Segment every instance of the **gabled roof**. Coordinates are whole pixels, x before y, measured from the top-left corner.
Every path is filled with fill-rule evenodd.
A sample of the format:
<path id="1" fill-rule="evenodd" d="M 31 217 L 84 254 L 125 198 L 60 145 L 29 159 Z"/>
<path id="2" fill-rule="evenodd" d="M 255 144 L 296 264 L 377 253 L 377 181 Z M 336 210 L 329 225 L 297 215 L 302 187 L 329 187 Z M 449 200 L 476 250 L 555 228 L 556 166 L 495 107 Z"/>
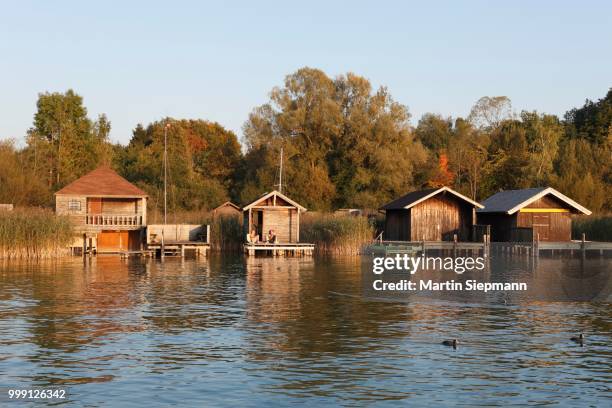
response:
<path id="1" fill-rule="evenodd" d="M 447 192 L 456 196 L 457 197 L 478 208 L 483 208 L 483 205 L 455 191 L 448 187 L 445 186 L 440 188 L 434 188 L 411 192 L 387 204 L 380 208 L 382 210 L 408 209 L 434 196 L 443 192 Z"/>
<path id="2" fill-rule="evenodd" d="M 108 196 L 129 197 L 147 197 L 146 193 L 119 175 L 108 166 L 101 166 L 69 184 L 54 194 L 59 195 L 80 195 L 104 197 Z"/>
<path id="3" fill-rule="evenodd" d="M 235 208 L 236 210 L 240 210 L 240 207 L 239 207 L 235 204 L 230 201 L 227 201 L 213 209 L 213 211 L 217 210 L 223 207 L 228 206 Z"/>
<path id="4" fill-rule="evenodd" d="M 243 211 L 249 210 L 251 208 L 257 206 L 258 202 L 264 201 L 274 196 L 279 197 L 293 206 L 297 208 L 301 211 L 307 211 L 307 209 L 297 203 L 278 191 L 275 190 L 271 192 L 266 193 L 262 196 L 243 208 Z"/>
<path id="5" fill-rule="evenodd" d="M 505 213 L 511 215 L 535 201 L 547 195 L 551 195 L 573 208 L 575 212 L 579 212 L 588 215 L 592 212 L 551 187 L 539 187 L 533 188 L 517 190 L 510 190 L 497 193 L 483 201 L 484 209 L 477 210 L 478 213 Z"/>

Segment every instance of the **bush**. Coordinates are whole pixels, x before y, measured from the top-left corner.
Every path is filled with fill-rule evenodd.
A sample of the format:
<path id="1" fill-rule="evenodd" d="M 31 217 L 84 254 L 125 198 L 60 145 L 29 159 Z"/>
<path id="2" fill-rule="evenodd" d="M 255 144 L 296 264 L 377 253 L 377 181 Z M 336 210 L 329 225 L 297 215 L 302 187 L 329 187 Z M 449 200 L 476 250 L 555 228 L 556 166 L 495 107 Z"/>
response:
<path id="1" fill-rule="evenodd" d="M 572 225 L 572 239 L 582 239 L 582 233 L 584 233 L 587 240 L 598 241 L 605 241 L 612 242 L 612 215 L 604 215 L 598 216 L 580 217 L 573 220 Z"/>

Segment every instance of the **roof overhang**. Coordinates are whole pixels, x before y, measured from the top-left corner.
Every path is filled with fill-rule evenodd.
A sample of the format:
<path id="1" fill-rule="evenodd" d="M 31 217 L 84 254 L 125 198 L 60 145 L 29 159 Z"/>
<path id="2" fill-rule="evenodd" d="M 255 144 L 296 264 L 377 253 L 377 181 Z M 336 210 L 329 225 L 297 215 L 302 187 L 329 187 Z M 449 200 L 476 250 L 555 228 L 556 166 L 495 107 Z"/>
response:
<path id="1" fill-rule="evenodd" d="M 528 199 L 518 204 L 514 207 L 510 209 L 505 213 L 511 215 L 517 212 L 528 205 L 549 194 L 553 196 L 562 201 L 568 205 L 572 207 L 577 211 L 583 214 L 588 215 L 592 214 L 592 212 L 586 208 L 582 206 L 573 200 L 551 187 L 549 187 L 534 195 Z"/>
<path id="2" fill-rule="evenodd" d="M 409 209 L 420 203 L 425 201 L 434 196 L 443 192 L 448 192 L 480 209 L 485 207 L 481 204 L 461 194 L 446 186 L 445 186 L 433 191 L 425 196 L 420 198 L 405 206 L 401 209 Z M 381 208 L 382 212 L 387 210 L 385 208 Z"/>
<path id="3" fill-rule="evenodd" d="M 259 202 L 266 200 L 271 197 L 275 195 L 279 197 L 298 209 L 304 212 L 308 210 L 278 191 L 274 190 L 272 192 L 265 194 L 248 205 L 243 208 L 243 211 L 246 211 L 254 207 L 256 207 Z M 272 206 L 269 208 L 273 208 Z"/>
<path id="4" fill-rule="evenodd" d="M 240 207 L 230 201 L 227 201 L 222 204 L 214 208 L 213 211 L 216 210 L 217 210 L 223 207 L 228 206 L 235 208 L 236 210 L 240 210 Z"/>
<path id="5" fill-rule="evenodd" d="M 92 194 L 88 194 L 66 193 L 61 193 L 57 192 L 53 194 L 56 196 L 72 196 L 77 197 L 100 198 L 148 198 L 148 195 L 108 195 Z"/>

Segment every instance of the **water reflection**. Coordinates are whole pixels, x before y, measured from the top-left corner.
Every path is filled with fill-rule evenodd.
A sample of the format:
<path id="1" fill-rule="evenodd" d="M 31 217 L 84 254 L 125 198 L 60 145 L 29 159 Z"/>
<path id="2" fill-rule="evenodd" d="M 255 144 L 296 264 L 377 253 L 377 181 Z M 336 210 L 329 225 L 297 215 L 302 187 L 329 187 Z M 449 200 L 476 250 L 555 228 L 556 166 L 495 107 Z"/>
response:
<path id="1" fill-rule="evenodd" d="M 478 274 L 477 279 L 529 280 L 534 293 L 504 302 L 498 293 L 481 296 L 472 294 L 415 296 L 406 301 L 381 301 L 363 298 L 360 259 L 250 258 L 230 256 L 185 260 L 122 260 L 115 257 L 96 257 L 84 265 L 80 260 L 29 264 L 0 264 L 0 386 L 67 384 L 77 405 L 146 405 L 194 404 L 221 405 L 230 400 L 241 405 L 284 404 L 300 401 L 323 404 L 405 401 L 416 405 L 435 404 L 450 400 L 465 405 L 499 405 L 560 402 L 572 397 L 575 404 L 602 405 L 612 370 L 612 313 L 609 306 L 610 260 L 595 259 L 586 273 L 579 260 L 540 259 L 537 263 L 520 258 L 502 269 L 493 258 L 489 269 Z M 592 283 L 602 289 L 587 302 L 545 302 L 533 294 L 583 296 Z M 582 331 L 588 336 L 583 349 L 569 342 L 569 336 Z M 461 345 L 457 351 L 440 346 L 441 339 L 459 337 Z"/>

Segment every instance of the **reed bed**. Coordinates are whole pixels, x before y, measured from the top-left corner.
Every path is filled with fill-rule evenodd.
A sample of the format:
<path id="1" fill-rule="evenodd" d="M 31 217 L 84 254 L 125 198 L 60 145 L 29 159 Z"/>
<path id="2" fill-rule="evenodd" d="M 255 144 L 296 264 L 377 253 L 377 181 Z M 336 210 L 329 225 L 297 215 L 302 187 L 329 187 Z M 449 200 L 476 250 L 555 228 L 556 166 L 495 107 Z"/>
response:
<path id="1" fill-rule="evenodd" d="M 0 212 L 0 259 L 31 259 L 54 258 L 69 254 L 69 246 L 73 239 L 73 228 L 68 217 L 57 216 L 50 210 L 30 208 L 28 209 L 18 209 L 14 211 L 6 211 Z"/>
<path id="2" fill-rule="evenodd" d="M 368 218 L 360 216 L 350 216 L 327 214 L 310 214 L 306 213 L 302 218 L 300 229 L 300 240 L 303 242 L 315 243 L 315 252 L 322 254 L 347 255 L 356 255 L 360 254 L 364 246 L 372 241 L 375 231 L 375 225 Z"/>
<path id="3" fill-rule="evenodd" d="M 581 239 L 583 232 L 587 240 L 612 242 L 612 215 L 607 215 L 603 215 L 583 217 L 578 217 L 572 221 L 572 239 Z"/>
<path id="4" fill-rule="evenodd" d="M 210 243 L 212 251 L 239 251 L 241 248 L 244 241 L 242 220 L 239 216 L 235 216 L 221 215 L 223 216 L 211 217 L 202 224 L 209 224 L 210 226 L 211 236 Z"/>

